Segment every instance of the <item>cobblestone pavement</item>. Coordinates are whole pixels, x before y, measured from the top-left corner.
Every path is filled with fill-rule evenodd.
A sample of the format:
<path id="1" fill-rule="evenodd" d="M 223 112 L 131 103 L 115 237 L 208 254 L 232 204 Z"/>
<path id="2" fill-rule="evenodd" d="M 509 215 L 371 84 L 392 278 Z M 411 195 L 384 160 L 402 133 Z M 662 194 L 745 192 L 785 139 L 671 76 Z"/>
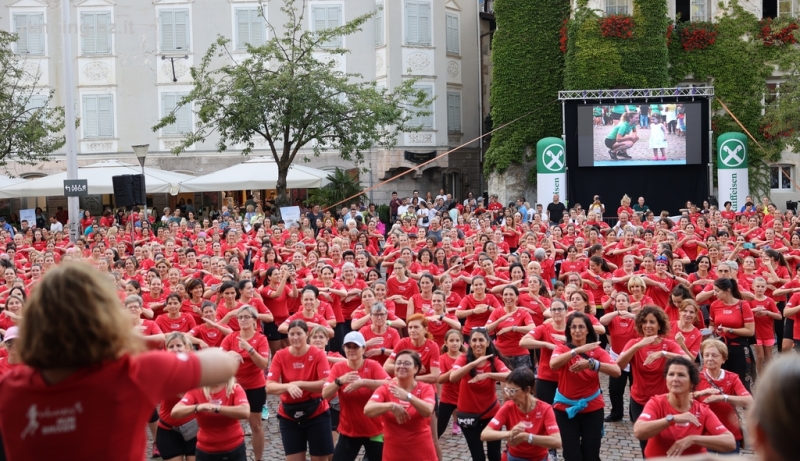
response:
<path id="1" fill-rule="evenodd" d="M 612 461 L 642 461 L 641 453 L 638 440 L 633 437 L 633 425 L 626 417 L 624 421 L 612 423 L 606 423 L 605 434 L 601 450 L 601 459 Z M 278 398 L 274 396 L 268 396 L 268 404 L 270 411 L 270 417 L 264 424 L 266 442 L 263 460 L 281 460 L 285 459 L 276 417 Z M 471 459 L 466 443 L 462 435 L 452 435 L 449 429 L 440 440 L 444 461 L 461 461 Z M 255 460 L 250 445 L 250 437 L 247 437 L 248 460 Z M 604 392 L 607 388 L 607 377 L 602 375 L 602 383 Z M 625 396 L 625 415 L 627 415 L 628 392 Z M 606 401 L 606 411 L 610 408 L 607 393 L 604 393 Z M 150 451 L 149 446 L 147 453 L 149 457 Z M 749 450 L 744 454 L 752 454 Z"/>
<path id="2" fill-rule="evenodd" d="M 653 151 L 649 147 L 649 142 L 651 129 L 636 128 L 639 135 L 639 140 L 628 152 L 632 159 L 626 161 L 651 162 L 653 158 Z M 593 141 L 595 157 L 594 158 L 595 162 L 613 162 L 607 154 L 608 149 L 605 145 L 605 139 L 613 128 L 612 124 L 607 126 L 593 127 Z M 686 138 L 678 136 L 674 134 L 667 134 L 668 147 L 666 151 L 667 160 L 685 160 L 686 156 Z"/>

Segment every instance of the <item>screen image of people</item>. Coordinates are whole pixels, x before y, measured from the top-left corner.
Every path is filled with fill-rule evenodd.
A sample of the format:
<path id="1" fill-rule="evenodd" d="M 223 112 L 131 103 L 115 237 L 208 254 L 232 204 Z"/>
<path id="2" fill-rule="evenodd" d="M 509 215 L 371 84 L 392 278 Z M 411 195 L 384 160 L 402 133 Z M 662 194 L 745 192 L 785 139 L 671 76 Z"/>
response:
<path id="1" fill-rule="evenodd" d="M 621 166 L 662 164 L 669 165 L 685 165 L 687 154 L 686 132 L 687 126 L 685 105 L 678 103 L 654 104 L 647 103 L 638 105 L 598 105 L 592 107 L 593 127 L 593 166 Z"/>

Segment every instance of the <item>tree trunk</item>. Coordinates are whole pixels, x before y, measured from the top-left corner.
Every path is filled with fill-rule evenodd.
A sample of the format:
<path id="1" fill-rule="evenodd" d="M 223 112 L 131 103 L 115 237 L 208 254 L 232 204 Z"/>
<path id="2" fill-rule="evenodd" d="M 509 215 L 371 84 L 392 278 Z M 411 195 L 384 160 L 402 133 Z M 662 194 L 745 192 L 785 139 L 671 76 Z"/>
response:
<path id="1" fill-rule="evenodd" d="M 280 220 L 280 207 L 287 207 L 292 205 L 289 196 L 287 188 L 287 178 L 289 166 L 284 166 L 280 164 L 278 166 L 278 179 L 276 185 L 276 189 L 277 193 L 275 202 L 276 206 L 275 214 Z"/>

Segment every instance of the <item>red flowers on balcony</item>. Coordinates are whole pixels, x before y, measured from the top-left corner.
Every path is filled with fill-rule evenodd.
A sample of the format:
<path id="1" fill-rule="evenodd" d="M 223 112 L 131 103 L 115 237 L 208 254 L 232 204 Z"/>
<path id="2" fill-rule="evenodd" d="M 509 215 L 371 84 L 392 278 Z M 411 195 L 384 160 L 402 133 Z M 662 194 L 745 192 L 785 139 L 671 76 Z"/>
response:
<path id="1" fill-rule="evenodd" d="M 611 38 L 614 37 L 622 39 L 628 39 L 632 37 L 633 33 L 633 18 L 628 15 L 608 15 L 610 16 L 605 16 L 599 20 L 600 24 L 601 33 L 603 37 Z"/>

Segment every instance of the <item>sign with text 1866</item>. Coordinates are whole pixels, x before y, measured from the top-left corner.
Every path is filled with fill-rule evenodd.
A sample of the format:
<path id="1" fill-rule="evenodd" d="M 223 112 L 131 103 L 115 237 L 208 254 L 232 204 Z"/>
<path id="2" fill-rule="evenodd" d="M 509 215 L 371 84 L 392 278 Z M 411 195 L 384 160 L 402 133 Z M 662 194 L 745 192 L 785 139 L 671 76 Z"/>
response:
<path id="1" fill-rule="evenodd" d="M 77 179 L 79 180 L 64 180 L 64 196 L 69 197 L 84 197 L 88 196 L 88 180 Z"/>

